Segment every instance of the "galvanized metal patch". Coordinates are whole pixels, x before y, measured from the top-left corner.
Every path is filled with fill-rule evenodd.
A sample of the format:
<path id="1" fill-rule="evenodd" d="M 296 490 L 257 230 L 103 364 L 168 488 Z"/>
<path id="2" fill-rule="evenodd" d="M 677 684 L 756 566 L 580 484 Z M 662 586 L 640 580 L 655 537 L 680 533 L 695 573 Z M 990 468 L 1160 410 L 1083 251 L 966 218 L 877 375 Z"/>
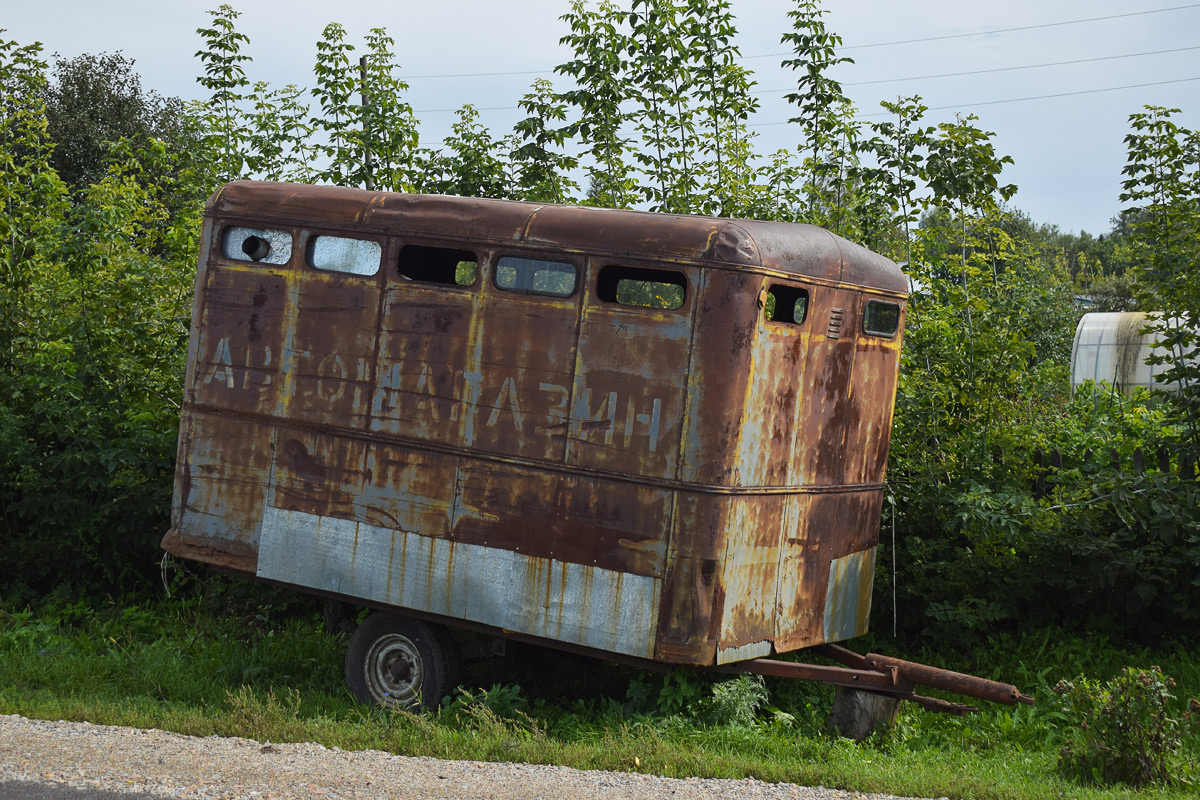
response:
<path id="1" fill-rule="evenodd" d="M 738 646 L 718 649 L 717 654 L 717 664 L 731 663 L 770 655 L 772 650 L 772 643 L 768 640 Z"/>
<path id="2" fill-rule="evenodd" d="M 482 623 L 511 631 L 652 659 L 661 588 L 660 579 L 432 537 L 330 517 L 269 507 L 265 509 L 259 537 L 258 577 Z"/>
<path id="3" fill-rule="evenodd" d="M 840 641 L 864 635 L 868 629 L 876 550 L 874 546 L 831 561 L 827 587 L 824 620 L 824 637 L 826 642 Z"/>

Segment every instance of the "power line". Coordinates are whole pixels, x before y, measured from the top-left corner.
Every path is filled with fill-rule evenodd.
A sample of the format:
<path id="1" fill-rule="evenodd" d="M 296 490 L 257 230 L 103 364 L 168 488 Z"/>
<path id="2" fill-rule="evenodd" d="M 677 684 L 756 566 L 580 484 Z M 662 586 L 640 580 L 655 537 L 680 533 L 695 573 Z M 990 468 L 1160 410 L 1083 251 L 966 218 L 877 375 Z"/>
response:
<path id="1" fill-rule="evenodd" d="M 953 77 L 966 76 L 1058 66 L 1079 64 L 1188 51 L 1200 49 L 1200 45 L 1194 46 L 1130 54 L 1089 58 L 1064 61 L 977 70 L 898 78 L 843 83 L 842 86 L 862 86 Z M 762 90 L 750 94 L 772 94 L 793 91 L 795 89 Z"/>
<path id="2" fill-rule="evenodd" d="M 1147 11 L 1133 12 L 1066 21 L 958 34 L 857 45 L 841 46 L 840 50 L 862 49 L 963 38 L 1062 26 L 1182 10 L 1200 7 L 1200 3 L 1191 4 Z M 555 69 L 539 70 L 434 74 L 402 76 L 403 80 L 464 78 L 527 75 L 554 75 Z M 795 55 L 791 52 L 782 52 L 742 56 L 739 60 L 786 56 Z"/>
<path id="3" fill-rule="evenodd" d="M 947 110 L 1018 102 L 1092 94 L 1196 81 L 1200 80 L 1200 76 L 1195 77 L 1096 89 L 1067 92 L 989 101 L 985 101 L 930 107 L 927 111 Z M 747 127 L 763 127 L 788 124 L 788 120 L 773 122 L 748 124 Z M 858 115 L 865 118 L 869 117 L 888 116 L 885 112 Z"/>
<path id="4" fill-rule="evenodd" d="M 461 108 L 431 109 L 414 109 L 413 114 L 428 113 L 450 113 L 459 111 Z M 495 107 L 474 107 L 474 110 L 481 111 L 515 110 L 521 107 L 515 106 Z"/>
<path id="5" fill-rule="evenodd" d="M 944 110 L 1011 103 L 1062 97 L 1092 94 L 1189 82 L 1200 80 L 1200 76 L 1195 77 L 1104 88 L 1100 89 L 1084 90 L 999 100 L 955 104 L 928 108 L 927 111 Z M 451 113 L 460 110 L 456 108 L 416 110 L 412 113 Z M 474 110 L 481 111 L 516 110 L 521 106 L 506 106 L 502 107 L 478 107 Z M 788 120 L 772 122 L 747 124 L 747 127 L 763 127 L 788 124 Z M 864 117 L 887 116 L 884 112 L 858 115 Z"/>
<path id="6" fill-rule="evenodd" d="M 449 74 L 435 74 L 423 75 L 401 76 L 402 80 L 426 79 L 482 77 L 524 75 L 543 75 L 554 74 L 554 69 L 549 70 L 516 71 L 500 72 L 459 73 Z"/>
<path id="7" fill-rule="evenodd" d="M 1195 77 L 1146 83 L 1101 89 L 1085 90 L 992 101 L 986 101 L 944 106 L 932 107 L 926 110 L 932 111 L 1000 104 L 1061 97 L 1083 95 L 1130 89 L 1166 85 L 1200 80 L 1200 76 Z"/>
<path id="8" fill-rule="evenodd" d="M 1175 11 L 1200 7 L 1200 3 L 1166 8 L 1065 21 L 1007 28 L 986 30 L 966 33 L 857 45 L 842 45 L 839 50 L 852 50 L 937 41 L 1056 27 Z M 742 60 L 757 58 L 788 56 L 794 55 L 793 51 L 755 55 L 742 57 Z"/>

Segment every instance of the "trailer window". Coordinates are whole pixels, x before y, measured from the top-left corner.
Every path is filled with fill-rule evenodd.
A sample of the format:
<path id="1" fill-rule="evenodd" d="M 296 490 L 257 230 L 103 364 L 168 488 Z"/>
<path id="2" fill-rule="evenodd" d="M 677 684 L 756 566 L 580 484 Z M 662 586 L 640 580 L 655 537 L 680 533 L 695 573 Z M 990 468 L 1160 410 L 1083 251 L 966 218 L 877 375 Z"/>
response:
<path id="1" fill-rule="evenodd" d="M 577 268 L 570 263 L 520 257 L 502 256 L 497 263 L 494 278 L 496 286 L 501 289 L 529 294 L 563 297 L 569 296 L 575 291 L 577 280 Z"/>
<path id="2" fill-rule="evenodd" d="M 898 331 L 900 315 L 900 308 L 898 304 L 876 300 L 868 300 L 863 319 L 863 331 L 867 334 L 892 338 Z"/>
<path id="3" fill-rule="evenodd" d="M 309 246 L 309 264 L 316 269 L 339 272 L 363 276 L 375 275 L 378 271 L 381 259 L 381 244 L 375 241 L 327 235 L 312 236 Z"/>
<path id="4" fill-rule="evenodd" d="M 401 248 L 398 260 L 398 272 L 402 277 L 412 281 L 461 286 L 473 285 L 476 281 L 478 260 L 476 254 L 470 251 L 439 247 L 415 245 L 409 245 Z"/>
<path id="5" fill-rule="evenodd" d="M 597 286 L 597 295 L 601 301 L 626 305 L 673 310 L 681 308 L 685 300 L 686 278 L 682 273 L 676 271 L 638 268 L 609 264 L 600 271 Z"/>
<path id="6" fill-rule="evenodd" d="M 779 284 L 769 286 L 763 305 L 765 318 L 771 321 L 797 325 L 803 323 L 807 316 L 809 294 L 805 289 Z"/>
<path id="7" fill-rule="evenodd" d="M 259 229 L 243 227 L 231 227 L 224 230 L 221 246 L 221 254 L 226 258 L 235 260 L 277 265 L 285 264 L 290 260 L 292 245 L 292 237 L 290 232 L 266 229 Z"/>

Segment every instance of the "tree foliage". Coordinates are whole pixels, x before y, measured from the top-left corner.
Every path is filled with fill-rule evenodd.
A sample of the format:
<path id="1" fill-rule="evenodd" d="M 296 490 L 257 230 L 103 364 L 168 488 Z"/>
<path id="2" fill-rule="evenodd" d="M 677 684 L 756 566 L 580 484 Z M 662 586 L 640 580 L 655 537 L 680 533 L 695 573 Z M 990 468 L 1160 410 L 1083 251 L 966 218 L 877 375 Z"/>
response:
<path id="1" fill-rule="evenodd" d="M 1134 204 L 1123 212 L 1130 231 L 1129 256 L 1140 283 L 1145 306 L 1160 312 L 1149 328 L 1169 353 L 1154 360 L 1169 366 L 1159 380 L 1180 385 L 1178 391 L 1167 396 L 1182 431 L 1180 445 L 1186 458 L 1194 461 L 1200 457 L 1200 273 L 1197 256 L 1200 249 L 1200 133 L 1177 125 L 1173 119 L 1178 110 L 1152 106 L 1130 117 L 1132 131 L 1126 138 L 1128 156 L 1121 200 Z"/>
<path id="2" fill-rule="evenodd" d="M 172 150 L 185 150 L 192 146 L 182 102 L 175 98 L 165 98 L 152 91 L 144 91 L 132 60 L 119 53 L 84 54 L 71 58 L 56 58 L 46 92 L 45 109 L 49 137 L 55 143 L 50 163 L 66 185 L 75 187 L 88 186 L 103 179 L 109 166 L 120 156 L 114 152 L 113 144 L 125 138 L 143 147 L 151 138 L 171 143 Z"/>

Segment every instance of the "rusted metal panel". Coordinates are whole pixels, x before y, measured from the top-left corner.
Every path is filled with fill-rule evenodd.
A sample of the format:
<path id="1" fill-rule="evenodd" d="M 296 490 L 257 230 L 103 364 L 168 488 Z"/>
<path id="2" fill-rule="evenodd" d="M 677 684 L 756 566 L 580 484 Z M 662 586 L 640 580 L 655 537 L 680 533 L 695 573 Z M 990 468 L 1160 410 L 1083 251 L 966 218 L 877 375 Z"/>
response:
<path id="1" fill-rule="evenodd" d="M 420 441 L 443 442 L 466 441 L 473 437 L 474 414 L 479 402 L 479 349 L 482 345 L 477 326 L 473 325 L 482 298 L 474 288 L 389 280 L 385 292 L 370 425 L 371 431 L 402 436 Z"/>
<path id="2" fill-rule="evenodd" d="M 872 491 L 815 493 L 797 496 L 790 502 L 786 511 L 789 521 L 787 535 L 780 549 L 780 578 L 778 585 L 775 645 L 780 652 L 832 641 L 826 635 L 826 611 L 829 603 L 830 575 L 836 570 L 835 562 L 854 553 L 865 551 L 877 545 L 881 490 Z"/>
<path id="3" fill-rule="evenodd" d="M 210 202 L 201 254 L 169 550 L 296 585 L 579 646 L 671 663 L 710 664 L 743 660 L 856 634 L 863 628 L 878 525 L 900 339 L 863 334 L 864 303 L 879 297 L 903 306 L 906 281 L 895 265 L 815 227 L 482 200 L 241 182 L 228 185 Z M 602 294 L 598 275 L 608 266 L 678 275 L 685 292 L 679 308 L 628 307 Z M 502 259 L 543 259 L 577 272 L 569 291 L 502 282 Z M 808 317 L 786 324 L 764 319 L 760 295 L 775 284 L 804 295 Z M 406 247 L 471 259 L 474 280 L 402 266 Z"/>
<path id="4" fill-rule="evenodd" d="M 479 360 L 470 366 L 479 383 L 477 410 L 467 410 L 473 417 L 464 430 L 461 445 L 482 451 L 561 463 L 566 449 L 565 410 L 571 387 L 579 316 L 579 297 L 524 296 L 502 291 L 489 283 L 484 289 L 484 300 L 473 321 L 477 328 Z"/>
<path id="5" fill-rule="evenodd" d="M 621 481 L 607 481 L 516 465 L 466 462 L 458 470 L 452 534 L 456 541 L 516 551 L 543 558 L 564 560 L 637 575 L 662 577 L 669 533 L 672 526 L 673 499 L 668 491 Z"/>
<path id="6" fill-rule="evenodd" d="M 184 416 L 185 442 L 180 454 L 178 521 L 175 528 L 182 534 L 212 543 L 213 547 L 234 550 L 239 545 L 256 546 L 255 525 L 247 525 L 248 520 L 256 520 L 263 512 L 273 449 L 273 428 L 247 420 L 219 415 L 195 413 Z"/>
<path id="7" fill-rule="evenodd" d="M 863 335 L 860 328 L 856 337 L 855 366 L 849 388 L 850 414 L 847 424 L 845 444 L 845 482 L 849 484 L 881 483 L 884 479 L 890 442 L 893 411 L 900 364 L 900 335 L 891 338 Z M 904 318 L 902 308 L 897 330 L 903 330 Z M 864 302 L 872 296 L 868 295 L 863 298 Z"/>
<path id="8" fill-rule="evenodd" d="M 454 455 L 388 443 L 373 442 L 368 450 L 358 501 L 360 510 L 356 518 L 373 526 L 409 532 L 420 532 L 426 536 L 446 538 L 450 535 L 457 493 L 459 458 Z"/>
<path id="9" fill-rule="evenodd" d="M 273 463 L 267 485 L 272 488 L 268 506 L 284 510 L 306 511 L 316 515 L 349 519 L 364 519 L 368 513 L 363 503 L 369 444 L 363 440 L 281 426 L 276 431 Z"/>
<path id="10" fill-rule="evenodd" d="M 742 416 L 746 411 L 746 376 L 751 373 L 752 345 L 757 327 L 757 294 L 762 281 L 761 275 L 715 270 L 703 272 L 698 291 L 698 306 L 692 336 L 691 354 L 686 376 L 688 396 L 679 477 L 681 481 L 700 486 L 728 486 L 740 483 L 734 458 L 742 430 Z"/>
<path id="11" fill-rule="evenodd" d="M 775 632 L 776 598 L 773 592 L 765 592 L 763 587 L 774 587 L 778 584 L 779 545 L 784 515 L 785 496 L 780 495 L 750 495 L 730 498 L 728 506 L 726 545 L 723 555 L 723 574 L 725 591 L 717 658 L 718 663 L 770 654 Z"/>
<path id="12" fill-rule="evenodd" d="M 567 457 L 567 464 L 671 480 L 677 475 L 687 391 L 688 366 L 698 270 L 684 270 L 689 283 L 682 306 L 676 310 L 626 306 L 598 299 L 593 288 L 582 310 L 571 400 Z M 592 261 L 593 273 L 605 264 Z"/>
<path id="13" fill-rule="evenodd" d="M 814 290 L 809 313 L 810 337 L 808 364 L 803 377 L 800 413 L 795 423 L 799 432 L 792 452 L 791 483 L 808 486 L 835 486 L 844 484 L 847 456 L 844 444 L 852 418 L 851 393 L 855 365 L 858 294 L 847 290 L 826 288 L 823 292 Z"/>
<path id="14" fill-rule="evenodd" d="M 737 459 L 739 474 L 745 484 L 761 486 L 799 485 L 802 481 L 793 473 L 792 460 L 805 432 L 800 425 L 800 415 L 808 407 L 809 399 L 803 392 L 808 367 L 814 316 L 812 312 L 802 325 L 768 320 L 763 313 L 757 315 L 757 330 L 754 338 L 749 380 L 745 381 L 744 423 L 741 427 Z M 776 280 L 766 279 L 763 288 L 780 285 Z M 804 290 L 801 283 L 784 284 Z M 820 294 L 815 286 L 809 294 Z"/>
<path id="15" fill-rule="evenodd" d="M 289 296 L 287 269 L 251 269 L 220 263 L 206 271 L 207 281 L 202 290 L 203 304 L 198 303 L 197 350 L 190 363 L 194 372 L 187 385 L 187 399 L 194 403 L 234 412 L 257 414 L 274 414 L 280 387 L 280 366 L 285 335 L 292 323 L 286 305 Z"/>
<path id="16" fill-rule="evenodd" d="M 297 266 L 291 286 L 292 306 L 281 358 L 282 382 L 276 416 L 296 421 L 333 425 L 354 430 L 364 430 L 368 428 L 370 405 L 376 381 L 374 376 L 376 343 L 379 327 L 379 278 L 324 272 Z"/>
<path id="17" fill-rule="evenodd" d="M 217 567 L 253 574 L 257 567 L 258 555 L 257 548 L 244 543 L 230 540 L 220 540 L 205 536 L 197 536 L 180 533 L 179 529 L 172 527 L 165 535 L 162 541 L 162 547 L 169 552 L 182 557 L 204 562 Z"/>

